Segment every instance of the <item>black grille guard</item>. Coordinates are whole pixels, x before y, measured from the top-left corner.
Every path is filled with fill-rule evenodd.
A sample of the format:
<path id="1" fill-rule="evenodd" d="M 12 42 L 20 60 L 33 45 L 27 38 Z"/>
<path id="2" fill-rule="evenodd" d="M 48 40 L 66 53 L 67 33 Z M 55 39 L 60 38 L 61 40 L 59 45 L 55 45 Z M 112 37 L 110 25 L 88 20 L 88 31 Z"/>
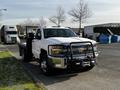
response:
<path id="1" fill-rule="evenodd" d="M 95 59 L 95 56 L 94 47 L 92 43 L 88 41 L 85 42 L 71 42 L 70 44 L 70 48 L 71 56 L 70 54 L 72 61 L 73 59 L 73 54 L 72 45 L 75 44 L 83 44 L 87 45 L 88 44 L 89 46 L 89 43 L 92 48 L 93 59 L 94 57 Z"/>
<path id="2" fill-rule="evenodd" d="M 66 45 L 64 44 L 60 44 L 48 45 L 48 55 L 51 56 L 56 57 L 60 57 L 62 56 L 58 56 L 50 55 L 49 52 L 49 46 L 64 46 L 65 48 L 66 50 L 67 48 L 67 51 L 63 57 L 64 57 L 68 58 L 70 55 L 72 61 L 73 59 L 73 54 L 72 45 L 75 44 L 83 44 L 87 45 L 87 44 L 91 46 L 92 48 L 93 59 L 94 57 L 95 59 L 95 54 L 94 50 L 93 45 L 91 42 L 87 41 L 88 42 L 71 42 L 71 43 Z M 70 54 L 69 52 L 70 49 Z"/>

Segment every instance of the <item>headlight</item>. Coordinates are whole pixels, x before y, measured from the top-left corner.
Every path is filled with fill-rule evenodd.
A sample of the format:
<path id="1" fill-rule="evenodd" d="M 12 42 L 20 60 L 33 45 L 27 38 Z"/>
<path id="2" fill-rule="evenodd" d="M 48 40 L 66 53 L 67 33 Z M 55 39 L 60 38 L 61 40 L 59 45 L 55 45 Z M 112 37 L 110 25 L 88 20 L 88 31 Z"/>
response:
<path id="1" fill-rule="evenodd" d="M 93 48 L 90 44 L 90 46 L 88 46 L 86 51 L 88 52 L 86 54 L 91 57 L 93 57 L 93 52 L 94 52 L 95 56 L 98 56 L 96 55 L 97 51 L 97 45 L 93 45 Z M 93 51 L 93 50 L 94 50 L 94 51 Z"/>
<path id="2" fill-rule="evenodd" d="M 48 47 L 49 51 L 49 55 L 54 56 L 64 56 L 66 49 L 65 50 L 63 45 L 51 45 Z"/>
<path id="3" fill-rule="evenodd" d="M 97 58 L 98 54 L 97 45 L 93 45 L 93 49 L 92 51 L 92 47 L 89 47 L 89 53 L 90 55 L 93 51 L 94 50 L 94 53 Z"/>
<path id="4" fill-rule="evenodd" d="M 88 50 L 89 52 L 90 50 L 90 52 L 94 50 L 94 52 L 97 52 L 97 45 L 93 45 L 93 50 L 91 45 L 90 47 L 89 45 Z"/>
<path id="5" fill-rule="evenodd" d="M 97 58 L 99 54 L 98 52 L 97 45 L 94 45 L 94 49 L 95 55 Z"/>
<path id="6" fill-rule="evenodd" d="M 97 52 L 97 45 L 94 45 L 94 52 Z"/>

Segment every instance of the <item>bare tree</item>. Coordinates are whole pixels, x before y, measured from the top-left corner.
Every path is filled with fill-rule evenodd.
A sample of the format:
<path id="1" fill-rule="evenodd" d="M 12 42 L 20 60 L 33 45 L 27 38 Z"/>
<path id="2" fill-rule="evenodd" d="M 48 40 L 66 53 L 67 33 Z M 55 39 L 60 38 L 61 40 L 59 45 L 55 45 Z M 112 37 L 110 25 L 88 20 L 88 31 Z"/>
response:
<path id="1" fill-rule="evenodd" d="M 50 17 L 49 20 L 58 26 L 60 26 L 62 22 L 63 23 L 65 20 L 65 11 L 64 10 L 60 5 L 57 9 L 57 15 Z"/>
<path id="2" fill-rule="evenodd" d="M 84 0 L 80 0 L 76 8 L 74 8 L 67 13 L 73 17 L 73 21 L 75 22 L 79 22 L 79 32 L 77 33 L 80 33 L 81 25 L 84 21 L 85 23 L 85 20 L 91 16 L 91 13 L 89 9 L 88 5 Z"/>
<path id="3" fill-rule="evenodd" d="M 18 30 L 19 28 L 18 32 L 20 35 L 23 34 L 27 33 L 26 32 L 26 26 L 34 26 L 35 24 L 32 19 L 28 18 L 27 19 L 17 25 Z"/>
<path id="4" fill-rule="evenodd" d="M 41 27 L 45 27 L 47 23 L 45 19 L 42 17 L 41 17 L 39 21 L 39 26 Z"/>
<path id="5" fill-rule="evenodd" d="M 28 26 L 33 26 L 34 24 L 33 20 L 29 18 L 28 18 L 20 24 L 23 24 L 21 25 Z"/>

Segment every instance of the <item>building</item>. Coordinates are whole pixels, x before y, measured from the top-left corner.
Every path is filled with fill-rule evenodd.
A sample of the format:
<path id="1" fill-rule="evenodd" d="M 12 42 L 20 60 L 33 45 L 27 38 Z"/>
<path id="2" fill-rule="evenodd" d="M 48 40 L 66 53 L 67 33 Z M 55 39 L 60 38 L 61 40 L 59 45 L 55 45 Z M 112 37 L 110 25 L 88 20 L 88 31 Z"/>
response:
<path id="1" fill-rule="evenodd" d="M 26 33 L 30 32 L 31 32 L 35 33 L 37 29 L 39 26 L 23 26 L 17 25 L 18 33 L 19 37 L 22 38 L 26 37 Z M 26 31 L 27 31 L 28 32 L 26 32 Z"/>
<path id="2" fill-rule="evenodd" d="M 100 24 L 96 25 L 86 26 L 84 28 L 84 37 L 91 38 L 89 39 L 97 40 L 97 38 L 98 38 L 100 34 L 110 35 L 114 34 L 115 35 L 120 35 L 120 23 L 107 23 L 105 24 Z"/>

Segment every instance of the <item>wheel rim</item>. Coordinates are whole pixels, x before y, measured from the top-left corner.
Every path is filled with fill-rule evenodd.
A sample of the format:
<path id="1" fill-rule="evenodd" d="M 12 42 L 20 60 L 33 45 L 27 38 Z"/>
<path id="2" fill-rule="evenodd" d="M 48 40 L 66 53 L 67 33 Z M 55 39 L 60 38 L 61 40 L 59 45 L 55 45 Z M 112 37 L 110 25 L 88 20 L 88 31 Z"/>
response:
<path id="1" fill-rule="evenodd" d="M 46 71 L 47 67 L 47 62 L 46 61 L 42 61 L 41 64 L 41 68 L 43 72 L 47 72 L 47 69 Z"/>

